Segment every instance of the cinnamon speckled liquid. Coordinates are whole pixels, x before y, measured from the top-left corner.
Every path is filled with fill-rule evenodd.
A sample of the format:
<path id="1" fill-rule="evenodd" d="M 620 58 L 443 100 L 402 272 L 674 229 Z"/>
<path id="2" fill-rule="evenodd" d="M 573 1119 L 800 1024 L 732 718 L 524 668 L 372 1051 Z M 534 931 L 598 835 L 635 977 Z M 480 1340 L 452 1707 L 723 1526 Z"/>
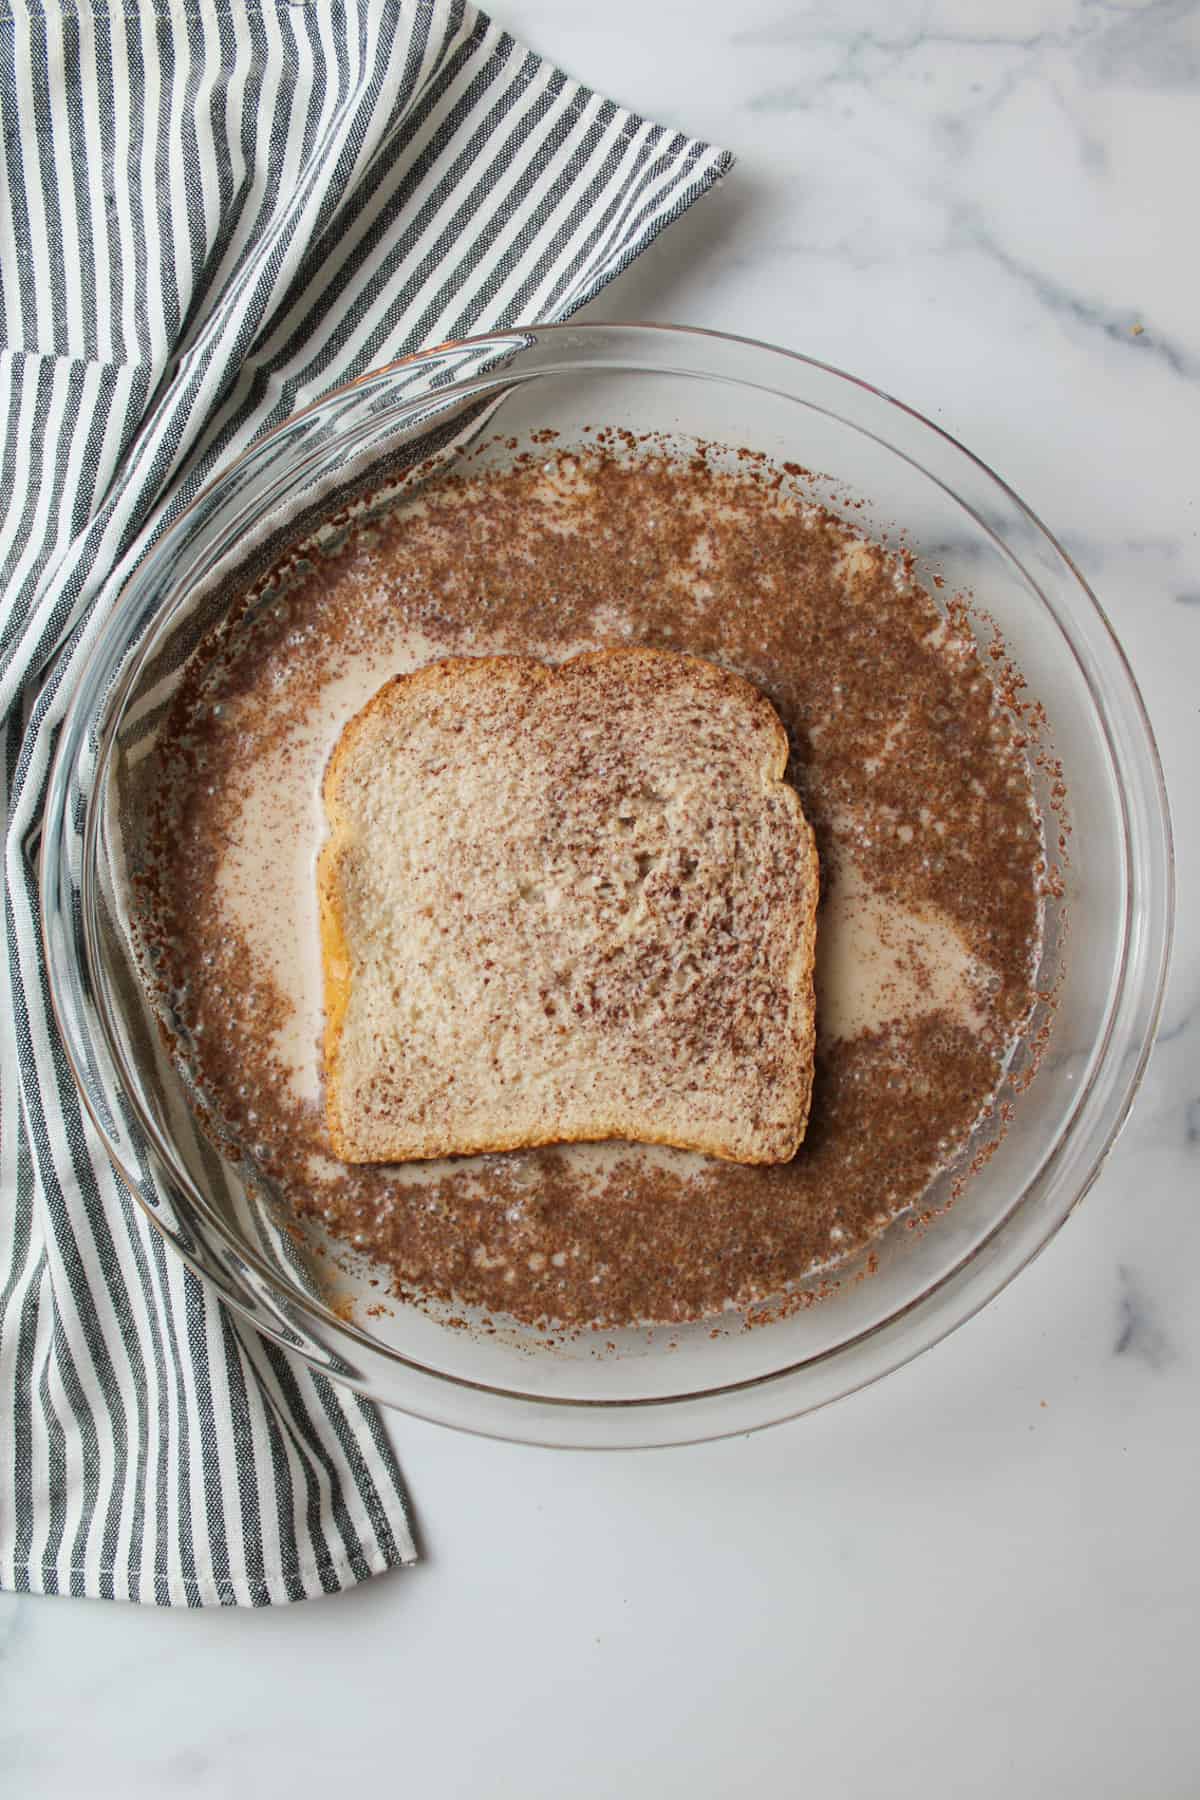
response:
<path id="1" fill-rule="evenodd" d="M 781 1294 L 806 1274 L 860 1248 L 921 1196 L 985 1111 L 1031 1008 L 1046 862 L 1014 714 L 995 686 L 960 613 L 942 613 L 902 559 L 865 542 L 771 466 L 750 458 L 736 472 L 701 451 L 688 460 L 601 447 L 528 456 L 508 470 L 447 480 L 266 581 L 196 655 L 160 744 L 155 873 L 143 923 L 161 982 L 171 990 L 191 1073 L 226 1130 L 276 1182 L 289 1206 L 388 1268 L 398 1292 L 566 1326 L 694 1319 Z M 321 984 L 313 867 L 324 831 L 319 782 L 342 726 L 388 677 L 444 655 L 532 654 L 551 661 L 612 644 L 647 644 L 709 657 L 744 674 L 769 696 L 790 732 L 793 780 L 816 831 L 823 870 L 818 935 L 818 1060 L 809 1135 L 791 1164 L 753 1169 L 630 1144 L 566 1147 L 392 1168 L 343 1168 L 329 1155 L 321 1101 Z"/>

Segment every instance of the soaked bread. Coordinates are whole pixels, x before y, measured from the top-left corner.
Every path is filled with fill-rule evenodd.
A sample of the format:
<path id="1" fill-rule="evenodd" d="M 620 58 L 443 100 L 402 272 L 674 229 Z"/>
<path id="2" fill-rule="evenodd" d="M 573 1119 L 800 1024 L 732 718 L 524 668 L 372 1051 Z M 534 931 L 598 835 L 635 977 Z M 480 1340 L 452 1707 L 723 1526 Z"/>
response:
<path id="1" fill-rule="evenodd" d="M 814 1037 L 813 969 L 818 873 L 814 838 L 786 773 L 788 738 L 772 706 L 748 681 L 700 658 L 640 648 L 581 654 L 557 666 L 518 656 L 446 659 L 388 682 L 346 726 L 329 761 L 323 792 L 330 833 L 318 870 L 325 1005 L 325 1104 L 334 1154 L 347 1163 L 391 1162 L 611 1137 L 664 1144 L 750 1164 L 789 1161 L 804 1136 L 811 1092 Z"/>

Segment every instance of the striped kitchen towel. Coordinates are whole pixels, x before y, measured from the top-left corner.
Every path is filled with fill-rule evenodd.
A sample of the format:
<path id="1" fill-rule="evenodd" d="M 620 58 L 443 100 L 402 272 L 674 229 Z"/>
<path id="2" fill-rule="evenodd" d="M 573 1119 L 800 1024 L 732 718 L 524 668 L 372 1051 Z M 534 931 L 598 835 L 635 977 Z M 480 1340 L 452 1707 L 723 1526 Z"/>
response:
<path id="1" fill-rule="evenodd" d="M 214 471 L 269 426 L 339 382 L 415 347 L 498 325 L 565 316 L 596 293 L 722 173 L 725 154 L 624 112 L 525 50 L 477 10 L 447 0 L 0 0 L 0 383 L 1 387 L 0 685 L 7 953 L 0 963 L 0 1552 L 0 1587 L 188 1604 L 266 1604 L 335 1590 L 414 1555 L 399 1474 L 375 1411 L 273 1346 L 223 1308 L 168 1249 L 112 1171 L 77 1099 L 48 1010 L 32 855 L 58 723 L 101 612 L 155 536 Z"/>

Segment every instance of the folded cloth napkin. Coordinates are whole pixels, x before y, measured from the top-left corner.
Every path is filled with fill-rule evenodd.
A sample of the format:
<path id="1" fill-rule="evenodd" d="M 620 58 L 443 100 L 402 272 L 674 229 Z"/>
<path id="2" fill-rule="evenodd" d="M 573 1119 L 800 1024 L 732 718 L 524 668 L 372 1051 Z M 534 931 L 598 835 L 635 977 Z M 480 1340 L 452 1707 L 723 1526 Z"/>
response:
<path id="1" fill-rule="evenodd" d="M 156 535 L 210 476 L 265 429 L 336 384 L 413 348 L 501 325 L 566 316 L 590 298 L 722 174 L 727 155 L 630 115 L 531 54 L 479 12 L 453 0 L 0 0 L 0 381 L 4 515 L 0 530 L 0 778 L 5 821 L 6 951 L 0 966 L 0 1236 L 0 1587 L 182 1604 L 267 1604 L 332 1591 L 415 1556 L 400 1477 L 376 1412 L 270 1343 L 221 1305 L 166 1246 L 113 1171 L 79 1104 L 47 1004 L 32 853 L 60 717 L 105 606 Z"/>

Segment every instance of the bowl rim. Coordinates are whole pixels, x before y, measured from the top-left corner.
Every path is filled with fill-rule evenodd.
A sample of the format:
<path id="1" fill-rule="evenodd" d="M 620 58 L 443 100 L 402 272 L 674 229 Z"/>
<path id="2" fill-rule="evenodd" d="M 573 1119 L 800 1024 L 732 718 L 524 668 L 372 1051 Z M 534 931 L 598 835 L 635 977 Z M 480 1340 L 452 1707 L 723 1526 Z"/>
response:
<path id="1" fill-rule="evenodd" d="M 556 1410 L 621 1415 L 689 1406 L 749 1389 L 771 1389 L 802 1370 L 832 1361 L 924 1307 L 1008 1227 L 1035 1182 L 1043 1179 L 1068 1148 L 1091 1083 L 1085 1084 L 1034 1173 L 969 1252 L 894 1311 L 834 1345 L 762 1373 L 687 1392 L 613 1399 L 541 1394 L 480 1381 L 431 1366 L 382 1343 L 303 1288 L 285 1286 L 253 1246 L 234 1236 L 198 1186 L 179 1168 L 168 1141 L 132 1091 L 125 1095 L 157 1159 L 225 1248 L 219 1257 L 191 1249 L 147 1200 L 94 1102 L 80 1050 L 63 1003 L 47 893 L 56 885 L 52 863 L 62 833 L 49 801 L 63 793 L 79 737 L 79 713 L 86 684 L 80 675 L 70 696 L 52 766 L 39 858 L 40 924 L 52 1012 L 80 1098 L 111 1162 L 148 1219 L 194 1272 L 261 1332 L 360 1393 L 425 1418 L 479 1435 L 553 1445 L 562 1440 L 455 1420 L 378 1392 L 368 1376 L 340 1364 L 320 1340 L 307 1339 L 292 1317 L 297 1311 L 311 1324 L 444 1387 L 475 1391 L 547 1416 Z M 648 321 L 571 321 L 508 327 L 431 346 L 372 368 L 328 390 L 263 433 L 211 476 L 147 547 L 156 554 L 187 531 L 192 518 L 244 465 L 266 454 L 277 438 L 356 389 L 465 349 L 550 339 L 617 339 L 650 333 L 664 340 L 709 339 L 792 361 L 860 390 L 939 438 L 997 487 L 1064 566 L 1102 632 L 1145 756 L 1162 898 L 1163 929 L 1157 952 L 1142 975 L 1144 1019 L 1136 1056 L 1118 1085 L 1118 1099 L 1073 1192 L 1026 1247 L 970 1299 L 910 1346 L 833 1392 L 797 1400 L 754 1424 L 737 1423 L 652 1441 L 667 1444 L 741 1433 L 807 1413 L 883 1378 L 947 1337 L 985 1306 L 1039 1255 L 1090 1190 L 1128 1117 L 1154 1046 L 1168 975 L 1175 914 L 1175 861 L 1169 804 L 1157 743 L 1139 685 L 1108 615 L 1070 554 L 1009 483 L 949 431 L 876 384 L 820 359 L 752 337 L 700 327 Z M 97 794 L 126 691 L 154 634 L 157 615 L 146 626 L 143 643 L 104 701 L 105 722 L 86 808 L 81 894 L 86 952 L 97 961 L 87 896 L 92 864 L 87 845 L 98 828 Z M 1127 904 L 1120 979 L 1110 1000 L 1102 1032 L 1090 1048 L 1096 1075 L 1105 1064 L 1123 992 L 1135 909 Z M 1118 762 L 1106 702 L 1081 662 L 1079 647 L 1037 589 L 1080 669 L 1113 766 Z M 123 598 L 145 564 L 142 556 L 111 600 L 101 633 L 109 635 Z M 120 1069 L 122 1063 L 102 989 L 95 990 L 107 1047 Z M 1128 881 L 1133 882 L 1128 798 L 1119 793 Z M 481 379 L 477 371 L 438 390 L 445 400 Z M 234 1269 L 248 1281 L 249 1293 L 239 1288 Z"/>

